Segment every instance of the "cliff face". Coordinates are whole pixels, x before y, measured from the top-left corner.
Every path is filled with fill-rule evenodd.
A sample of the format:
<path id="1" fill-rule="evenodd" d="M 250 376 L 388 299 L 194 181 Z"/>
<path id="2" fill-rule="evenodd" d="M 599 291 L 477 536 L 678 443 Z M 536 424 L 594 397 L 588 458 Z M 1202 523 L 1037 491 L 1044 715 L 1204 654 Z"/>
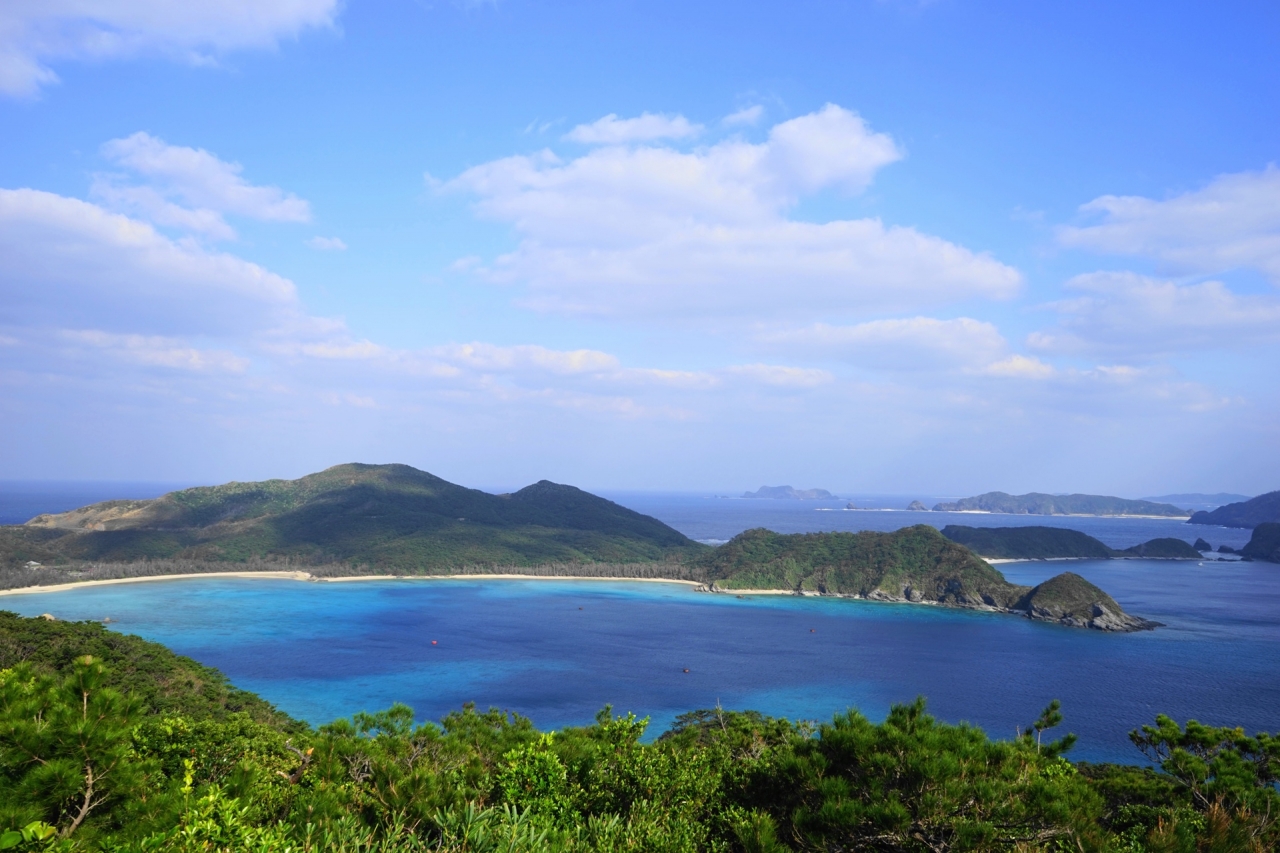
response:
<path id="1" fill-rule="evenodd" d="M 1263 523 L 1280 523 L 1280 491 L 1274 491 L 1242 502 L 1229 504 L 1207 512 L 1203 511 L 1194 513 L 1188 523 L 1241 528 L 1254 528 Z"/>

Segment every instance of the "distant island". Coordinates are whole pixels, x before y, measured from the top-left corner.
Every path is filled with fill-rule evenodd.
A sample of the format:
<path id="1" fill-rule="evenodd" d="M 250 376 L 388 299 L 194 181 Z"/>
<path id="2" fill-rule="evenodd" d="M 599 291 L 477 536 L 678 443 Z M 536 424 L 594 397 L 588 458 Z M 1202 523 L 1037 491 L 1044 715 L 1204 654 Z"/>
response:
<path id="1" fill-rule="evenodd" d="M 1063 575 L 1035 588 L 1015 586 L 973 552 L 924 524 L 890 533 L 837 533 L 782 535 L 765 530 L 749 530 L 716 549 L 694 542 L 662 522 L 570 486 L 541 481 L 511 494 L 495 495 L 459 486 L 409 466 L 347 464 L 295 480 L 236 483 L 177 491 L 152 500 L 117 500 L 34 518 L 24 525 L 0 527 L 0 587 L 10 588 L 213 572 L 290 570 L 298 578 L 499 574 L 680 580 L 700 584 L 705 591 L 759 591 L 838 596 L 986 609 L 1107 631 L 1141 630 L 1155 625 L 1127 614 L 1101 590 L 1073 575 Z"/>
<path id="2" fill-rule="evenodd" d="M 1201 559 L 1202 555 L 1194 546 L 1176 538 L 1159 538 L 1122 550 L 1111 548 L 1099 540 L 1082 532 L 1063 528 L 1039 526 L 1001 527 L 996 528 L 947 525 L 941 532 L 944 537 L 968 548 L 983 557 L 993 559 L 1035 560 L 1042 559 L 1104 559 L 1127 558 L 1170 559 Z"/>
<path id="3" fill-rule="evenodd" d="M 949 540 L 930 525 L 918 525 L 891 532 L 779 534 L 763 529 L 748 530 L 698 560 L 712 589 L 728 591 L 785 591 L 887 601 L 927 603 L 1021 614 L 1033 619 L 1110 631 L 1132 631 L 1154 628 L 1158 624 L 1126 614 L 1105 592 L 1077 575 L 1065 572 L 1033 588 L 1009 583 L 1002 574 L 965 547 Z"/>
<path id="4" fill-rule="evenodd" d="M 1107 496 L 1077 494 L 1065 495 L 1053 495 L 1041 493 L 1030 493 L 1016 496 L 1001 492 L 990 492 L 978 496 L 935 505 L 933 511 L 962 512 L 984 512 L 1014 514 L 1055 515 L 1188 517 L 1191 513 L 1174 505 L 1141 500 L 1133 500 Z"/>
<path id="5" fill-rule="evenodd" d="M 1280 491 L 1274 491 L 1241 502 L 1228 504 L 1211 511 L 1202 511 L 1194 513 L 1189 520 L 1190 524 L 1211 525 L 1239 528 L 1254 528 L 1260 524 L 1269 523 L 1280 523 Z"/>
<path id="6" fill-rule="evenodd" d="M 1142 500 L 1160 503 L 1167 503 L 1190 509 L 1201 509 L 1208 510 L 1231 503 L 1247 501 L 1251 496 L 1231 493 L 1181 493 L 1165 495 L 1143 497 Z"/>
<path id="7" fill-rule="evenodd" d="M 746 492 L 740 497 L 750 499 L 781 499 L 804 500 L 825 500 L 836 499 L 835 495 L 824 489 L 816 489 L 798 490 L 789 486 L 763 486 L 754 492 Z"/>

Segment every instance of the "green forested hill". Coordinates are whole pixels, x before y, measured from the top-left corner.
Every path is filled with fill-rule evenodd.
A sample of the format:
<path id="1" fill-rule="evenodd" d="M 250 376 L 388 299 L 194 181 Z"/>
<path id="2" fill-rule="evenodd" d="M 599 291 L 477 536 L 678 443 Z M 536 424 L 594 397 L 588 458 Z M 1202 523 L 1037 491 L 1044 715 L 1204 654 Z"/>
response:
<path id="1" fill-rule="evenodd" d="M 930 525 L 920 525 L 893 532 L 778 534 L 762 529 L 749 530 L 696 560 L 714 590 L 777 590 L 856 597 L 885 601 L 929 602 L 952 606 L 996 609 L 1081 627 L 1127 631 L 1156 627 L 1155 623 L 1127 615 L 1108 594 L 1076 575 L 1065 573 L 1033 588 L 1008 583 L 1002 574 L 965 547 L 951 541 Z"/>
<path id="2" fill-rule="evenodd" d="M 60 514 L 39 516 L 19 530 L 8 528 L 0 538 L 11 559 L 113 561 L 162 558 L 230 562 L 267 558 L 287 558 L 318 563 L 344 562 L 393 569 L 425 571 L 480 565 L 537 565 L 556 562 L 627 562 L 652 561 L 697 552 L 703 548 L 661 522 L 575 488 L 543 481 L 509 495 L 495 495 L 459 486 L 408 466 L 347 464 L 293 481 L 275 480 L 188 489 L 147 501 L 111 501 Z"/>
<path id="3" fill-rule="evenodd" d="M 1263 523 L 1255 527 L 1249 543 L 1239 552 L 1247 557 L 1275 562 L 1280 562 L 1280 523 Z"/>
<path id="4" fill-rule="evenodd" d="M 1190 519 L 1190 523 L 1242 528 L 1253 528 L 1262 523 L 1280 523 L 1280 491 L 1274 491 L 1242 502 L 1229 504 L 1210 511 L 1196 512 Z"/>
<path id="5" fill-rule="evenodd" d="M 222 673 L 140 637 L 115 632 L 98 623 L 25 618 L 0 609 L 0 672 L 24 662 L 38 672 L 54 675 L 69 675 L 77 658 L 89 654 L 108 667 L 104 686 L 127 691 L 149 714 L 177 714 L 193 720 L 223 720 L 240 711 L 256 721 L 287 730 L 301 725 L 256 695 L 233 687 Z"/>
<path id="6" fill-rule="evenodd" d="M 1190 512 L 1173 505 L 1142 500 L 1132 500 L 1109 496 L 1077 494 L 1065 495 L 1053 495 L 1041 493 L 1030 493 L 1016 496 L 1001 492 L 990 492 L 977 496 L 935 505 L 934 511 L 977 511 L 1016 514 L 1049 515 L 1075 515 L 1188 517 Z"/>
<path id="7" fill-rule="evenodd" d="M 1062 528 L 1043 526 L 1026 526 L 993 528 L 949 525 L 942 529 L 942 535 L 986 558 L 1024 560 L 1051 559 L 1103 559 L 1133 557 L 1164 559 L 1201 559 L 1201 554 L 1187 542 L 1174 538 L 1159 538 L 1122 550 L 1113 549 L 1095 538 L 1078 531 Z"/>
<path id="8" fill-rule="evenodd" d="M 1115 556 L 1115 551 L 1097 539 L 1081 532 L 1062 528 L 1039 526 L 991 528 L 949 525 L 942 529 L 943 536 L 968 548 L 985 557 L 996 559 L 1049 559 L 1062 558 L 1107 559 Z"/>

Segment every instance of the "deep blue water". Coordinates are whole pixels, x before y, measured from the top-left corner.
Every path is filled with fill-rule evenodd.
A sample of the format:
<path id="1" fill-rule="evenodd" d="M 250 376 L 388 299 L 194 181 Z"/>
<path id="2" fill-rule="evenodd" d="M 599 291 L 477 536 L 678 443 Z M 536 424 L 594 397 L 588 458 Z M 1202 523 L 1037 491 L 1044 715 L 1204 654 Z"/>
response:
<path id="1" fill-rule="evenodd" d="M 437 719 L 467 701 L 517 710 L 546 728 L 588 722 L 604 703 L 652 717 L 652 735 L 683 711 L 720 704 L 798 718 L 825 719 L 851 705 L 878 719 L 893 704 L 926 694 L 933 712 L 947 721 L 969 720 L 997 736 L 1011 736 L 1053 698 L 1062 699 L 1068 728 L 1081 736 L 1077 758 L 1137 761 L 1126 732 L 1160 714 L 1271 731 L 1280 730 L 1280 566 L 1263 563 L 1133 561 L 1004 564 L 999 567 L 1012 581 L 1033 584 L 1069 567 L 1110 592 L 1128 611 L 1168 624 L 1158 631 L 1119 636 L 1039 624 L 1015 617 L 918 606 L 779 596 L 738 598 L 700 594 L 678 584 L 547 581 L 399 581 L 344 583 L 207 579 L 122 585 L 6 597 L 0 607 L 31 615 L 49 611 L 64 619 L 113 619 L 113 629 L 140 634 L 223 670 L 239 685 L 257 692 L 294 714 L 316 723 L 405 700 L 423 719 Z M 893 529 L 913 523 L 1058 524 L 1084 530 L 1118 548 L 1165 534 L 1242 545 L 1249 532 L 1193 527 L 1169 520 L 1097 519 L 824 510 L 807 502 L 718 500 L 694 496 L 614 496 L 700 539 L 727 538 L 747 527 L 766 526 L 779 531 Z"/>

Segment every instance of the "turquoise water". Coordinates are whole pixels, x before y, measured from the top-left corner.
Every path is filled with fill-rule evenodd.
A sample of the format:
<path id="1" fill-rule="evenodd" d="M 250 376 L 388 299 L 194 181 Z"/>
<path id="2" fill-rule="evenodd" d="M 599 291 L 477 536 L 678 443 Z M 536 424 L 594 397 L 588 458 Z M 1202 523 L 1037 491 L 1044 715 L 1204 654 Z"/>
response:
<path id="1" fill-rule="evenodd" d="M 1130 611 L 1168 624 L 1158 631 L 1121 636 L 1035 623 L 1016 617 L 921 606 L 781 596 L 737 597 L 699 593 L 681 584 L 575 581 L 383 581 L 324 583 L 253 579 L 201 579 L 119 585 L 7 597 L 0 606 L 29 615 L 51 612 L 64 619 L 113 619 L 112 628 L 146 637 L 225 671 L 234 682 L 315 723 L 404 700 L 423 719 L 437 719 L 468 701 L 516 710 L 545 728 L 585 723 L 605 704 L 652 717 L 651 735 L 662 731 L 679 712 L 721 704 L 795 718 L 825 719 L 851 705 L 878 719 L 892 704 L 927 695 L 932 712 L 949 721 L 968 720 L 1003 738 L 1028 723 L 1051 698 L 1062 699 L 1068 728 L 1081 736 L 1077 758 L 1137 761 L 1126 732 L 1162 713 L 1273 731 L 1280 728 L 1280 566 L 1258 563 L 1189 563 L 1136 561 L 1003 564 L 1009 579 L 1030 584 L 1069 567 L 1109 590 Z"/>

